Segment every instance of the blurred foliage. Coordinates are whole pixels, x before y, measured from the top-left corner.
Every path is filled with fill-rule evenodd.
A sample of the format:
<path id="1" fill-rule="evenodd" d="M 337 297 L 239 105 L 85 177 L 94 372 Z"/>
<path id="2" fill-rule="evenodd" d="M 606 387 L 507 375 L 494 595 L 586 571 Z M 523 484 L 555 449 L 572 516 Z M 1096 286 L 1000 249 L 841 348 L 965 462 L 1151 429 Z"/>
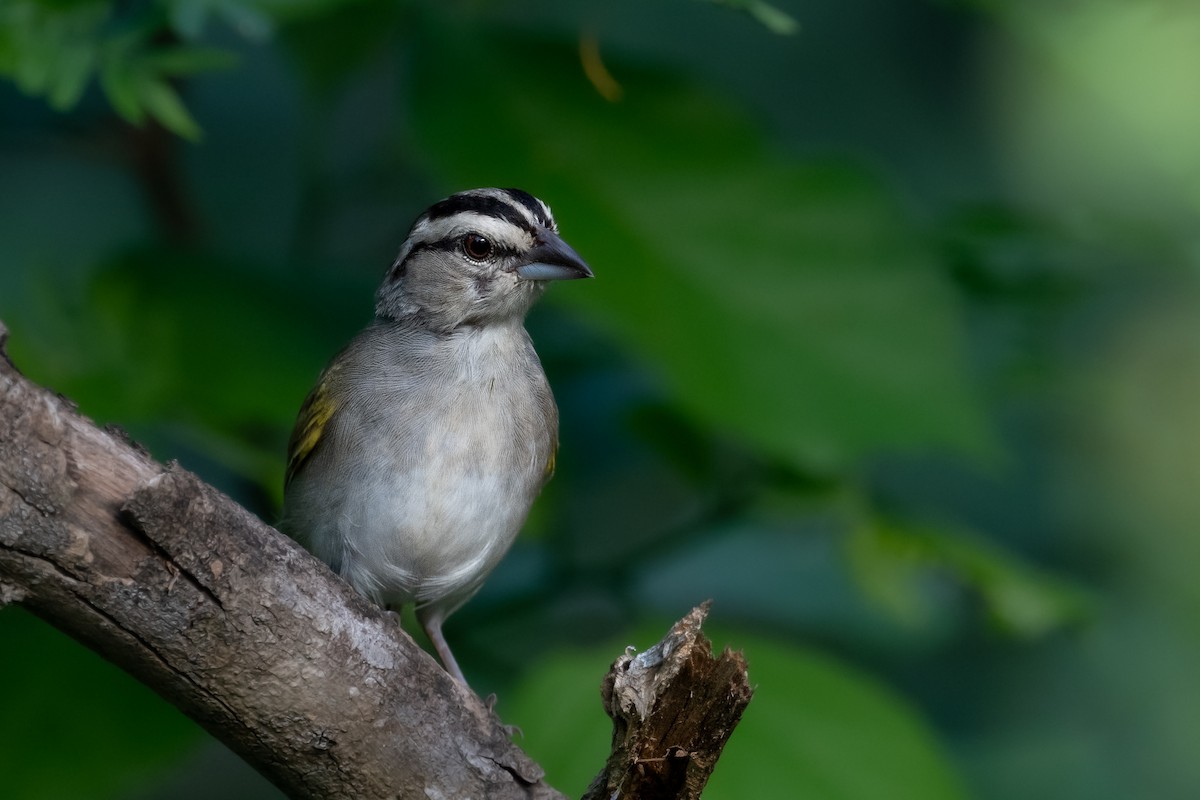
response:
<path id="1" fill-rule="evenodd" d="M 893 520 L 867 517 L 851 533 L 847 544 L 852 567 L 864 590 L 898 618 L 919 626 L 935 614 L 930 605 L 938 601 L 923 590 L 923 578 L 934 569 L 953 576 L 963 583 L 976 587 L 993 623 L 1006 632 L 1032 638 L 1049 633 L 1069 622 L 1085 620 L 1089 613 L 1089 597 L 1078 587 L 1028 568 L 966 532 L 908 525 Z"/>
<path id="2" fill-rule="evenodd" d="M 954 800 L 968 796 L 935 738 L 909 705 L 860 671 L 819 653 L 717 628 L 708 632 L 716 642 L 731 638 L 752 657 L 751 678 L 759 687 L 704 794 L 714 800 L 745 797 L 748 787 L 781 787 L 780 795 L 870 800 L 881 797 L 919 800 Z M 593 754 L 607 749 L 612 734 L 608 719 L 592 713 L 596 697 L 577 688 L 595 682 L 595 665 L 611 659 L 627 640 L 614 640 L 582 650 L 561 652 L 534 667 L 511 700 L 510 716 L 528 732 L 521 744 L 548 769 L 548 780 L 572 796 L 580 795 L 599 771 Z M 664 620 L 628 634 L 641 650 L 659 640 L 672 623 Z M 546 697 L 561 698 L 566 705 L 545 703 Z"/>
<path id="3" fill-rule="evenodd" d="M 201 132 L 170 81 L 233 65 L 230 54 L 211 48 L 174 44 L 174 31 L 199 32 L 195 20 L 204 4 L 193 0 L 174 4 L 169 25 L 163 8 L 148 4 L 118 5 L 105 2 L 41 2 L 37 0 L 13 0 L 0 9 L 0 69 L 25 93 L 45 96 L 51 106 L 60 111 L 76 106 L 93 77 L 97 78 L 114 110 L 130 123 L 141 124 L 150 117 L 188 139 L 197 139 Z M 228 3 L 230 9 L 247 8 L 241 4 Z"/>
<path id="4" fill-rule="evenodd" d="M 1190 747 L 1200 714 L 1190 670 L 1200 653 L 1195 582 L 1200 351 L 1197 327 L 1198 112 L 1189 95 L 1200 52 L 1200 12 L 1186 2 L 789 2 L 442 3 L 382 0 L 13 0 L 0 4 L 0 200 L 0 308 L 16 363 L 99 421 L 120 423 L 162 459 L 176 458 L 271 521 L 279 505 L 284 446 L 297 407 L 322 364 L 370 315 L 373 288 L 413 217 L 433 199 L 472 185 L 522 185 L 552 204 L 567 239 L 593 264 L 597 280 L 554 288 L 528 321 L 563 411 L 559 469 L 515 549 L 447 631 L 476 689 L 493 692 L 558 786 L 577 793 L 597 769 L 609 734 L 594 693 L 600 674 L 626 642 L 646 646 L 691 605 L 713 596 L 716 639 L 745 650 L 758 693 L 712 781 L 710 796 L 1071 798 L 1194 797 L 1200 778 Z M 0 748 L 0 797 L 263 797 L 275 790 L 230 768 L 228 755 L 156 697 L 22 612 L 2 612 L 0 714 L 11 739 Z"/>
<path id="5" fill-rule="evenodd" d="M 5 725 L 0 726 L 0 749 L 3 753 L 5 797 L 56 800 L 71 797 L 108 797 L 127 787 L 132 780 L 147 780 L 168 764 L 174 763 L 203 737 L 202 732 L 174 708 L 128 676 L 32 616 L 14 609 L 0 615 L 0 641 L 6 642 L 4 659 L 0 659 L 0 683 L 3 687 Z M 45 752 L 51 742 L 57 754 L 52 761 Z M 131 742 L 137 742 L 136 758 L 127 750 Z"/>
<path id="6" fill-rule="evenodd" d="M 929 257 L 883 188 L 855 168 L 835 163 L 798 165 L 770 150 L 745 118 L 711 95 L 652 72 L 624 71 L 640 91 L 616 105 L 588 92 L 571 52 L 519 38 L 469 35 L 457 28 L 451 36 L 422 36 L 414 68 L 434 78 L 415 86 L 415 121 L 425 149 L 453 181 L 506 185 L 516 178 L 551 187 L 563 220 L 589 220 L 575 238 L 593 260 L 610 266 L 610 278 L 582 292 L 563 292 L 563 301 L 576 305 L 660 365 L 673 397 L 706 424 L 730 430 L 802 468 L 842 469 L 874 448 L 919 446 L 982 449 L 986 432 L 966 381 L 952 302 Z M 480 97 L 469 105 L 444 102 L 466 81 L 476 85 Z M 603 154 L 603 169 L 574 170 L 592 154 Z M 494 121 L 480 138 L 472 120 L 479 115 Z"/>

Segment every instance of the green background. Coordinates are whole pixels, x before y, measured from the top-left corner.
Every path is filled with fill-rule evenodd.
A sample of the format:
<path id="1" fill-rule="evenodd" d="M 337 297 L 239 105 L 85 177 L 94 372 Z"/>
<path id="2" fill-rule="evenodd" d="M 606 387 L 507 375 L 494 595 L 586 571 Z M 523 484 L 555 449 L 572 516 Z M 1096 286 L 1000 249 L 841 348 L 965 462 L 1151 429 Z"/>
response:
<path id="1" fill-rule="evenodd" d="M 446 632 L 475 689 L 490 692 L 556 787 L 576 796 L 602 764 L 610 731 L 597 694 L 600 675 L 627 644 L 646 648 L 693 605 L 712 597 L 711 637 L 746 654 L 757 693 L 711 781 L 708 798 L 1189 798 L 1200 792 L 1200 624 L 1200 491 L 1200 101 L 1200 5 L 1162 0 L 910 2 L 891 0 L 576 2 L 169 0 L 5 0 L 0 14 L 0 309 L 13 359 L 29 377 L 69 396 L 96 422 L 120 424 L 162 460 L 177 459 L 269 521 L 277 516 L 286 439 L 297 408 L 322 365 L 370 316 L 374 289 L 415 216 L 432 201 L 470 186 L 521 186 L 546 200 L 597 279 L 553 286 L 528 322 L 562 409 L 559 469 L 511 554 Z M 278 793 L 164 701 L 17 607 L 0 611 L 0 796 L 8 798 L 272 798 Z"/>

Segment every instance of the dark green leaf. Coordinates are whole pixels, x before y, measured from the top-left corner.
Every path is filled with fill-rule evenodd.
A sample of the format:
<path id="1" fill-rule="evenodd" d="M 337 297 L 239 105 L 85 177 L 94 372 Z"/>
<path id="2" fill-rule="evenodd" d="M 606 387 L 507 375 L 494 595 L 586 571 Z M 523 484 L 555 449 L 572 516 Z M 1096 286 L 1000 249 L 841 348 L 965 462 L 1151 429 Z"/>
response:
<path id="1" fill-rule="evenodd" d="M 706 799 L 761 797 L 834 798 L 841 800 L 959 800 L 967 795 L 930 728 L 910 704 L 867 675 L 839 661 L 776 641 L 738 635 L 732 642 L 745 653 L 755 696 L 726 748 L 704 795 Z M 628 642 L 621 641 L 586 652 L 551 654 L 530 670 L 511 696 L 505 696 L 505 718 L 521 726 L 527 735 L 521 745 L 546 768 L 548 781 L 571 795 L 579 795 L 599 770 L 593 754 L 606 751 L 612 726 L 601 710 L 597 689 L 602 673 Z M 639 650 L 656 642 L 668 625 L 630 637 Z"/>
<path id="2" fill-rule="evenodd" d="M 674 80 L 623 68 L 626 102 L 607 104 L 589 88 L 573 55 L 494 35 L 486 40 L 459 36 L 428 42 L 427 58 L 417 60 L 415 120 L 453 185 L 525 185 L 552 202 L 568 239 L 590 260 L 598 279 L 583 286 L 556 287 L 552 295 L 599 320 L 661 369 L 683 408 L 719 429 L 733 429 L 762 447 L 802 465 L 842 466 L 878 448 L 951 448 L 981 454 L 991 442 L 965 371 L 956 307 L 931 255 L 882 186 L 863 172 L 845 164 L 803 164 L 769 151 L 749 122 L 725 103 Z M 460 87 L 471 85 L 471 103 L 462 102 Z"/>
<path id="3" fill-rule="evenodd" d="M 148 69 L 161 75 L 176 77 L 232 68 L 239 61 L 235 55 L 227 51 L 215 48 L 182 45 L 157 50 L 142 58 L 143 65 Z"/>
<path id="4" fill-rule="evenodd" d="M 799 23 L 790 15 L 775 6 L 761 0 L 709 0 L 719 5 L 723 5 L 745 13 L 749 15 L 773 33 L 781 35 L 790 35 L 799 30 Z"/>
<path id="5" fill-rule="evenodd" d="M 33 2 L 18 0 L 0 7 L 0 72 L 10 75 L 22 92 L 33 95 L 46 95 L 52 106 L 59 110 L 70 108 L 78 101 L 94 68 L 101 28 L 110 14 L 107 3 L 91 0 L 55 7 Z"/>
<path id="6" fill-rule="evenodd" d="M 406 4 L 385 0 L 355 0 L 338 5 L 326 13 L 296 20 L 282 30 L 281 40 L 299 68 L 310 88 L 321 94 L 334 90 L 384 49 L 393 44 L 402 31 L 401 23 L 407 12 Z"/>
<path id="7" fill-rule="evenodd" d="M 205 736 L 199 727 L 136 680 L 23 610 L 14 607 L 0 611 L 0 638 L 6 655 L 0 661 L 0 701 L 4 722 L 0 727 L 0 762 L 3 766 L 2 796 L 27 800 L 113 797 L 130 790 L 168 768 Z"/>
<path id="8" fill-rule="evenodd" d="M 746 797 L 747 786 L 763 797 L 837 798 L 841 800 L 962 800 L 968 797 L 961 781 L 933 731 L 914 706 L 875 679 L 848 664 L 819 653 L 767 639 L 750 638 L 740 634 L 727 637 L 733 646 L 744 651 L 755 696 L 721 759 L 705 794 L 706 800 Z M 712 631 L 715 642 L 731 632 Z"/>
<path id="9" fill-rule="evenodd" d="M 922 590 L 932 571 L 948 573 L 979 595 L 990 618 L 1005 632 L 1032 638 L 1077 622 L 1089 614 L 1090 600 L 1080 587 L 1022 562 L 976 536 L 960 531 L 951 533 L 927 526 L 909 525 L 872 516 L 856 528 L 848 540 L 848 551 L 855 573 L 866 593 L 904 622 L 919 623 L 931 616 L 934 598 Z"/>
<path id="10" fill-rule="evenodd" d="M 101 53 L 100 78 L 101 86 L 116 112 L 127 121 L 136 125 L 144 121 L 145 113 L 140 94 L 140 85 L 145 75 L 137 68 L 135 57 L 141 39 L 136 33 L 126 33 L 106 41 Z"/>
<path id="11" fill-rule="evenodd" d="M 201 137 L 201 130 L 182 102 L 177 92 L 163 79 L 146 75 L 138 86 L 138 96 L 141 104 L 149 114 L 169 130 L 187 139 L 195 141 Z"/>

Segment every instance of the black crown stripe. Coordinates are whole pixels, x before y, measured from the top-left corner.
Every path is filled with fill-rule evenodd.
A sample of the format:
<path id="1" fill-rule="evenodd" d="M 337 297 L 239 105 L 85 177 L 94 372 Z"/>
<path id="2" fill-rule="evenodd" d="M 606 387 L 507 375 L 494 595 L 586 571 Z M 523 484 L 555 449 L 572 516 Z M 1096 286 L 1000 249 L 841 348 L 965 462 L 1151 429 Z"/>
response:
<path id="1" fill-rule="evenodd" d="M 537 234 L 528 218 L 509 201 L 486 195 L 464 193 L 450 197 L 431 206 L 424 216 L 427 220 L 432 221 L 460 214 L 471 212 L 504 220 L 532 234 Z"/>
<path id="2" fill-rule="evenodd" d="M 532 195 L 520 189 L 512 188 L 507 188 L 502 190 L 513 202 L 524 207 L 535 220 L 544 227 L 554 228 L 553 220 L 548 217 L 546 208 L 539 200 Z"/>

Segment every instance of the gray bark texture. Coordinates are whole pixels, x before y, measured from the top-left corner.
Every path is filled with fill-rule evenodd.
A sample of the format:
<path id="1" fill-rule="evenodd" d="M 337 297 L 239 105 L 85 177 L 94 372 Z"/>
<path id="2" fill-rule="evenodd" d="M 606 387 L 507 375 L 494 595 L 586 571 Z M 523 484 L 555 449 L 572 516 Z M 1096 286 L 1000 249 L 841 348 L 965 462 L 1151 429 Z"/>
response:
<path id="1" fill-rule="evenodd" d="M 562 798 L 543 781 L 543 770 L 514 744 L 499 719 L 413 642 L 387 613 L 361 597 L 307 552 L 183 468 L 157 463 L 119 432 L 100 429 L 78 413 L 70 402 L 26 380 L 3 353 L 7 331 L 0 322 L 0 604 L 19 603 L 144 682 L 211 732 L 293 798 Z M 602 685 L 605 710 L 614 718 L 614 749 L 587 797 L 695 798 L 700 792 L 750 696 L 744 660 L 728 651 L 715 660 L 700 629 L 706 606 L 681 619 L 664 640 L 646 653 L 619 657 Z"/>

